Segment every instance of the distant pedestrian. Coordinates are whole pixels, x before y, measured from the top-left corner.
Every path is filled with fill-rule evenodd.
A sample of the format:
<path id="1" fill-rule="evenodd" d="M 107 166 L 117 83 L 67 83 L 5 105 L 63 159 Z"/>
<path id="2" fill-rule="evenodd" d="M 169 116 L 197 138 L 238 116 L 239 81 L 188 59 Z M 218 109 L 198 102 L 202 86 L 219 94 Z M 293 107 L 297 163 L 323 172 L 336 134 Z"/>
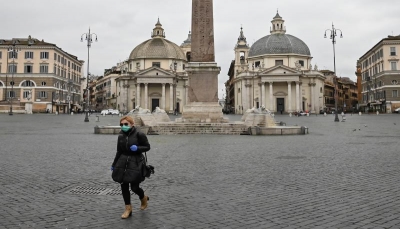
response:
<path id="1" fill-rule="evenodd" d="M 145 195 L 143 190 L 138 186 L 145 179 L 142 173 L 145 159 L 142 153 L 149 151 L 150 147 L 147 137 L 144 133 L 138 131 L 134 126 L 134 120 L 129 116 L 125 116 L 120 119 L 121 130 L 118 137 L 116 155 L 111 167 L 112 175 L 113 180 L 121 184 L 122 195 L 125 203 L 125 211 L 120 218 L 125 219 L 132 215 L 131 195 L 129 190 L 129 186 L 134 193 L 139 196 L 141 203 L 140 209 L 142 210 L 147 209 L 149 197 Z"/>

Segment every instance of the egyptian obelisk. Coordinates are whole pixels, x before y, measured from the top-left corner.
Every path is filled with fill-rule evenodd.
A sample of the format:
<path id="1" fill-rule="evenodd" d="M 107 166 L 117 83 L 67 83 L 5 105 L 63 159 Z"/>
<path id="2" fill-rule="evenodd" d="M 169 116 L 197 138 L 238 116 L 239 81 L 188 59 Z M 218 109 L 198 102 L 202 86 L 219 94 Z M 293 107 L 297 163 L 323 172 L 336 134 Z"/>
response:
<path id="1" fill-rule="evenodd" d="M 214 36 L 213 11 L 213 0 L 192 0 L 192 26 L 191 49 L 191 59 L 186 69 L 189 77 L 188 94 L 188 102 L 183 108 L 182 121 L 187 122 L 204 123 L 202 122 L 213 123 L 228 122 L 223 117 L 222 108 L 218 103 L 218 76 L 220 72 L 220 68 L 215 61 Z"/>

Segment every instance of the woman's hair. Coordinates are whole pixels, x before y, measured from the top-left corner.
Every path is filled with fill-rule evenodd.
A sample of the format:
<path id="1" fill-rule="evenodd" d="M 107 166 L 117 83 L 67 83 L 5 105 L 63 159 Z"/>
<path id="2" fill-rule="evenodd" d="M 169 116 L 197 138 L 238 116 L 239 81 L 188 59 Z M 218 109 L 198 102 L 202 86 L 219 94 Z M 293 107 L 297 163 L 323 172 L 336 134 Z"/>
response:
<path id="1" fill-rule="evenodd" d="M 132 117 L 128 116 L 124 116 L 120 119 L 120 123 L 124 120 L 128 121 L 131 125 L 134 125 L 134 121 Z"/>

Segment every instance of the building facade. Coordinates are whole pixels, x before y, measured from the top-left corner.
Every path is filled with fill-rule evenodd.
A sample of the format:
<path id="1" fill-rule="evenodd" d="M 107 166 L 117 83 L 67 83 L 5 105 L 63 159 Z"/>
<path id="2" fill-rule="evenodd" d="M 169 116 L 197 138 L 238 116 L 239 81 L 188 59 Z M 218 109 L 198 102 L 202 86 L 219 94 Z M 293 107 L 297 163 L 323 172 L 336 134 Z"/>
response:
<path id="1" fill-rule="evenodd" d="M 176 110 L 181 113 L 184 105 L 188 102 L 188 76 L 185 70 L 186 65 L 190 59 L 190 32 L 188 37 L 180 47 L 172 42 L 166 39 L 165 33 L 161 23 L 158 19 L 150 39 L 143 42 L 133 49 L 128 59 L 117 66 L 115 74 L 119 75 L 115 80 L 116 108 L 123 112 L 128 112 L 137 106 L 153 111 L 157 106 L 167 112 L 172 113 Z"/>
<path id="2" fill-rule="evenodd" d="M 359 101 L 360 109 L 365 112 L 376 112 L 376 111 L 388 113 L 392 113 L 392 111 L 400 106 L 400 98 L 399 94 L 400 90 L 400 68 L 399 63 L 400 39 L 400 35 L 398 36 L 389 36 L 380 41 L 363 55 L 359 59 L 357 62 L 357 70 L 356 74 L 361 80 L 361 101 Z"/>
<path id="3" fill-rule="evenodd" d="M 312 69 L 311 63 L 312 57 L 309 48 L 303 41 L 296 37 L 285 33 L 286 29 L 283 18 L 277 13 L 271 22 L 270 34 L 258 40 L 250 47 L 247 43 L 242 28 L 236 45 L 234 49 L 235 53 L 235 58 L 232 62 L 228 73 L 229 79 L 225 85 L 227 89 L 227 108 L 238 114 L 242 114 L 249 108 L 263 106 L 273 112 L 293 112 L 302 110 L 314 113 L 323 108 L 323 93 L 325 77 L 316 68 Z"/>
<path id="4" fill-rule="evenodd" d="M 80 80 L 82 76 L 81 72 L 84 61 L 80 60 L 75 56 L 66 52 L 54 44 L 30 37 L 26 38 L 14 38 L 10 40 L 0 40 L 0 109 L 4 109 L 8 110 L 8 104 L 13 103 L 14 107 L 23 107 L 26 102 L 32 103 L 32 108 L 33 112 L 59 112 L 66 113 L 78 109 L 82 100 Z"/>

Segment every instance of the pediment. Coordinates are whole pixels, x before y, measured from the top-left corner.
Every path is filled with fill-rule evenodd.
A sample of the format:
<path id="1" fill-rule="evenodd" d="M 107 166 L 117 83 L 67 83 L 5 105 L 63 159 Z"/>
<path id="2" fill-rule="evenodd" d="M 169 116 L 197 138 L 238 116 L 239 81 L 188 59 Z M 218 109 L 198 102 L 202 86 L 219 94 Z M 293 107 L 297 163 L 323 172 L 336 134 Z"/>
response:
<path id="1" fill-rule="evenodd" d="M 165 76 L 175 77 L 175 75 L 171 72 L 155 66 L 152 67 L 144 70 L 136 74 L 137 77 L 143 77 L 141 76 L 152 77 L 156 77 L 160 76 L 167 77 Z"/>
<path id="2" fill-rule="evenodd" d="M 299 74 L 300 72 L 296 70 L 286 66 L 282 65 L 278 65 L 264 70 L 265 71 L 260 72 L 260 75 L 268 75 L 285 74 Z"/>

